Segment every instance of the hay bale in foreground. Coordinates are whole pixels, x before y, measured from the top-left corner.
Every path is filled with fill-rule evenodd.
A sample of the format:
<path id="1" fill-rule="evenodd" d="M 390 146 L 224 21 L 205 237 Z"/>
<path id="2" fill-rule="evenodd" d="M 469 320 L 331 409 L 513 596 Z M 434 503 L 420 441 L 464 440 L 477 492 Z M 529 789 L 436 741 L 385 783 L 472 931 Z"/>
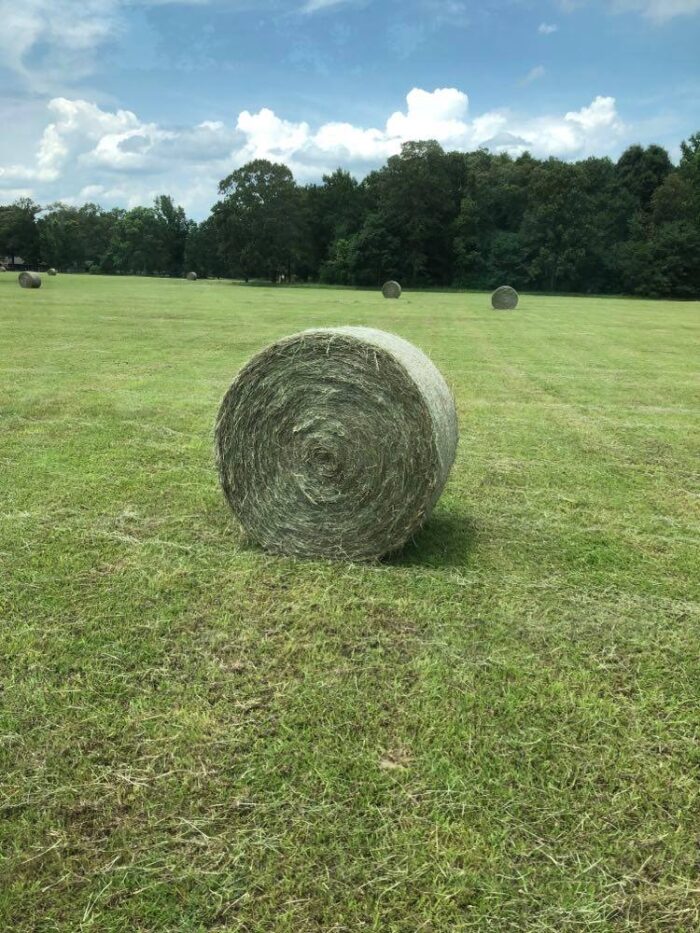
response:
<path id="1" fill-rule="evenodd" d="M 401 285 L 395 281 L 387 281 L 382 288 L 382 293 L 385 299 L 397 299 L 401 297 L 402 291 Z"/>
<path id="2" fill-rule="evenodd" d="M 40 275 L 34 272 L 21 272 L 18 277 L 19 284 L 22 288 L 33 289 L 40 288 L 42 283 Z"/>
<path id="3" fill-rule="evenodd" d="M 402 546 L 428 518 L 443 489 L 454 460 L 459 435 L 454 400 L 441 373 L 421 351 L 398 336 L 362 326 L 311 330 L 285 338 L 254 356 L 237 375 L 221 403 L 215 430 L 217 464 L 222 488 L 230 506 L 249 536 L 273 553 L 295 556 L 359 560 L 377 558 Z"/>
<path id="4" fill-rule="evenodd" d="M 516 290 L 509 286 L 501 286 L 493 293 L 491 301 L 493 309 L 500 310 L 512 310 L 518 307 L 519 300 L 519 296 Z"/>
<path id="5" fill-rule="evenodd" d="M 189 271 L 186 276 L 187 280 L 192 281 L 196 281 L 198 277 L 197 278 L 197 274 L 193 271 Z"/>
<path id="6" fill-rule="evenodd" d="M 57 275 L 57 270 L 54 268 L 50 268 L 47 270 L 47 274 L 52 277 Z"/>

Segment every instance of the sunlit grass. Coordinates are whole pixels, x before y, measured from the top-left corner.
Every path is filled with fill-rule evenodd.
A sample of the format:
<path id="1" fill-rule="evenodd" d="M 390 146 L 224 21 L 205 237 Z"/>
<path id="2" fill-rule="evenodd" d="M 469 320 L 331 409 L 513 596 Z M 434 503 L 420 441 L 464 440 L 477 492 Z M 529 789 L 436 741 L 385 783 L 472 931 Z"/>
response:
<path id="1" fill-rule="evenodd" d="M 517 313 L 492 312 L 486 295 L 406 293 L 395 303 L 369 291 L 243 288 L 224 283 L 58 276 L 29 293 L 4 273 L 0 277 L 0 929 L 17 931 L 136 930 L 443 931 L 692 930 L 700 928 L 697 843 L 700 830 L 700 682 L 699 621 L 700 303 L 524 297 Z M 430 525 L 404 554 L 378 565 L 336 565 L 269 558 L 241 537 L 220 496 L 212 461 L 212 428 L 218 402 L 240 363 L 270 340 L 313 325 L 369 324 L 397 332 L 429 352 L 455 389 L 463 436 L 453 477 Z"/>

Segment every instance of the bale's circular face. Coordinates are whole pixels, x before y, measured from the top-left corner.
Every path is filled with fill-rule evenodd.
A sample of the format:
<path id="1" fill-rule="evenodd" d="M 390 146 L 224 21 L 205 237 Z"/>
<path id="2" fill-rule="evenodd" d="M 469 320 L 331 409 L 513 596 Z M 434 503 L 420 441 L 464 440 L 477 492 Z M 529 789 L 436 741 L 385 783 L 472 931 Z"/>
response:
<path id="1" fill-rule="evenodd" d="M 395 281 L 387 281 L 382 288 L 382 293 L 385 299 L 397 299 L 401 297 L 402 291 L 401 285 Z"/>
<path id="2" fill-rule="evenodd" d="M 197 279 L 197 274 L 194 272 L 188 272 L 186 278 L 190 281 L 196 281 Z"/>
<path id="3" fill-rule="evenodd" d="M 417 383 L 392 353 L 352 336 L 349 329 L 310 331 L 281 340 L 253 358 L 237 376 L 222 402 L 216 427 L 217 464 L 225 497 L 247 534 L 271 552 L 296 556 L 342 559 L 374 559 L 402 546 L 427 518 L 442 489 L 454 457 L 456 442 L 456 416 L 451 396 L 438 371 L 420 354 L 444 386 L 454 419 L 454 436 L 441 451 L 431 410 Z"/>
<path id="4" fill-rule="evenodd" d="M 31 272 L 23 272 L 19 274 L 18 279 L 19 285 L 23 288 L 32 289 L 41 287 L 41 278 L 37 273 Z"/>
<path id="5" fill-rule="evenodd" d="M 518 307 L 519 297 L 517 291 L 509 286 L 501 286 L 492 294 L 492 307 L 497 310 L 512 310 Z"/>

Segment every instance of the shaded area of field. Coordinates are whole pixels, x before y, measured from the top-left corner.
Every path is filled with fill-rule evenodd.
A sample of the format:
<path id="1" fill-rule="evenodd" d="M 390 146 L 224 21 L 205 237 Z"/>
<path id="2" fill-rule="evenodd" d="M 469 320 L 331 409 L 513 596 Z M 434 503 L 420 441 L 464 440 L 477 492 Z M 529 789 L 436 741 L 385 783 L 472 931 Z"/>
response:
<path id="1" fill-rule="evenodd" d="M 224 283 L 59 277 L 28 293 L 0 275 L 1 384 L 0 499 L 0 928 L 17 930 L 344 930 L 441 931 L 692 930 L 700 926 L 698 881 L 700 673 L 698 462 L 700 451 L 699 304 L 523 297 L 517 313 L 494 313 L 486 295 L 406 293 L 398 303 L 364 291 L 244 289 Z M 340 323 L 369 324 L 395 331 L 428 351 L 454 387 L 463 427 L 455 473 L 430 525 L 405 552 L 377 566 L 335 565 L 270 558 L 242 540 L 221 499 L 212 462 L 212 426 L 218 402 L 238 366 L 266 341 L 305 327 Z"/>

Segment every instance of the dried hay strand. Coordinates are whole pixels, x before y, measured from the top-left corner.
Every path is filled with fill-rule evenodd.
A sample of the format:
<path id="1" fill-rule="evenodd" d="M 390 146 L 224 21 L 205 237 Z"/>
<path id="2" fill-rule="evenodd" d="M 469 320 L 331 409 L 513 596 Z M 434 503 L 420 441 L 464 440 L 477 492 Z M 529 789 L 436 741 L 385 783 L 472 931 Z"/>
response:
<path id="1" fill-rule="evenodd" d="M 385 282 L 382 288 L 382 293 L 385 299 L 398 299 L 401 297 L 402 291 L 401 285 L 394 280 Z"/>
<path id="2" fill-rule="evenodd" d="M 198 277 L 197 278 L 197 274 L 193 271 L 189 271 L 186 276 L 186 279 L 190 281 L 196 281 Z"/>
<path id="3" fill-rule="evenodd" d="M 54 268 L 49 268 L 47 271 L 48 276 L 49 276 L 53 277 L 57 275 L 57 270 Z"/>
<path id="4" fill-rule="evenodd" d="M 518 307 L 519 300 L 519 296 L 516 290 L 509 286 L 500 286 L 493 294 L 491 300 L 493 308 L 497 310 L 512 310 Z"/>
<path id="5" fill-rule="evenodd" d="M 215 448 L 220 481 L 228 503 L 249 537 L 271 552 L 290 556 L 358 560 L 376 559 L 403 546 L 427 520 L 444 487 L 454 460 L 459 435 L 455 402 L 442 374 L 421 350 L 397 336 L 363 326 L 313 329 L 284 338 L 255 355 L 239 372 L 222 401 L 215 428 Z"/>
<path id="6" fill-rule="evenodd" d="M 42 283 L 41 277 L 38 273 L 25 271 L 19 274 L 18 279 L 19 284 L 22 288 L 31 289 L 40 288 Z"/>

